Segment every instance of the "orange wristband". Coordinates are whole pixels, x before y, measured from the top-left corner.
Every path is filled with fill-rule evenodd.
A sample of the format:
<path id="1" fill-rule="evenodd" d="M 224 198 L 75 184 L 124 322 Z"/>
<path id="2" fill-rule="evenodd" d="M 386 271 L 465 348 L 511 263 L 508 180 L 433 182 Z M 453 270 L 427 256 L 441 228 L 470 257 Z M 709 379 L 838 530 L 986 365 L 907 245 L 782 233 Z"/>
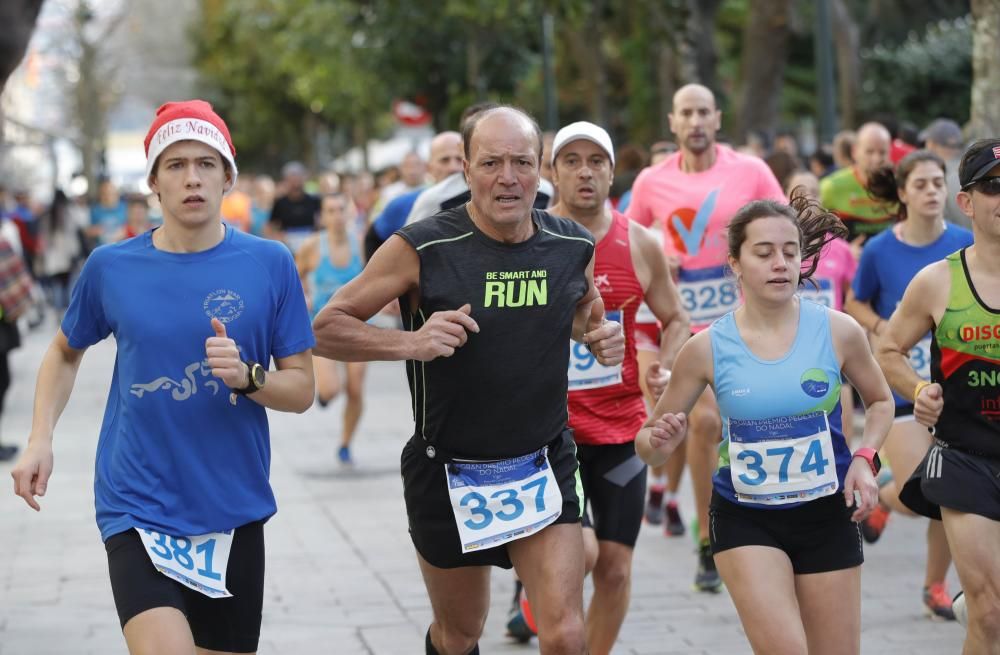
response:
<path id="1" fill-rule="evenodd" d="M 926 387 L 931 385 L 931 382 L 922 380 L 922 381 L 916 384 L 913 395 L 913 399 L 914 405 L 916 402 L 920 392 Z"/>

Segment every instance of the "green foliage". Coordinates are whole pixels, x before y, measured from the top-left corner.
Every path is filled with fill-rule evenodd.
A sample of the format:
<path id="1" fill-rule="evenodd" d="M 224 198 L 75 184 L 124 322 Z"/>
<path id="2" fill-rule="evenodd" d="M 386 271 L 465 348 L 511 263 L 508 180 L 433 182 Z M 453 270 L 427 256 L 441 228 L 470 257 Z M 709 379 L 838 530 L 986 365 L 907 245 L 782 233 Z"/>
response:
<path id="1" fill-rule="evenodd" d="M 725 114 L 735 109 L 735 93 L 741 73 L 740 69 L 742 56 L 744 29 L 748 18 L 749 0 L 729 0 L 722 4 L 716 18 L 716 39 L 718 54 L 717 74 L 720 88 L 716 93 L 717 105 Z"/>
<path id="2" fill-rule="evenodd" d="M 804 25 L 810 25 L 809 30 L 802 33 L 791 32 L 789 40 L 788 60 L 785 71 L 785 81 L 781 101 L 781 114 L 778 127 L 793 126 L 802 116 L 817 116 L 819 112 L 818 101 L 818 84 L 816 75 L 815 50 L 812 26 L 815 23 L 802 21 Z M 815 20 L 809 16 L 810 21 Z"/>
<path id="3" fill-rule="evenodd" d="M 228 120 L 241 161 L 248 167 L 270 164 L 275 167 L 288 158 L 301 157 L 305 146 L 300 127 L 308 110 L 291 90 L 296 81 L 278 63 L 274 55 L 278 36 L 287 26 L 287 22 L 273 12 L 267 0 L 245 0 L 239 3 L 222 2 L 206 3 L 203 20 L 195 33 L 196 57 L 205 88 L 203 93 Z"/>
<path id="4" fill-rule="evenodd" d="M 393 99 L 416 99 L 432 112 L 436 129 L 455 129 L 462 109 L 478 100 L 514 101 L 540 118 L 545 114 L 542 60 L 542 16 L 549 11 L 555 19 L 554 54 L 560 122 L 582 119 L 604 121 L 617 142 L 649 143 L 667 134 L 666 110 L 672 89 L 691 80 L 693 49 L 703 47 L 691 27 L 701 0 L 445 0 L 432 4 L 398 0 L 203 0 L 203 16 L 195 33 L 196 61 L 206 85 L 204 92 L 230 121 L 243 165 L 275 167 L 290 157 L 310 159 L 322 133 L 331 131 L 340 150 L 368 136 L 386 136 L 393 123 L 389 112 Z M 904 29 L 921 33 L 863 51 L 861 112 L 890 111 L 921 125 L 938 114 L 963 119 L 968 115 L 970 77 L 970 21 L 949 19 L 923 29 L 925 12 L 911 15 L 889 0 L 878 3 L 880 14 L 860 0 L 846 0 L 863 34 L 897 34 Z M 811 2 L 795 3 L 798 28 L 791 34 L 781 109 L 785 125 L 817 112 Z M 752 0 L 723 0 L 715 14 L 717 103 L 726 113 L 724 127 L 732 127 L 734 92 L 739 87 L 744 31 Z M 884 19 L 894 10 L 891 26 L 872 21 Z M 936 6 L 953 0 L 927 0 Z"/>
<path id="5" fill-rule="evenodd" d="M 245 162 L 275 165 L 285 158 L 310 153 L 316 130 L 324 126 L 352 136 L 371 134 L 389 112 L 393 98 L 418 98 L 433 113 L 438 129 L 454 129 L 460 112 L 470 102 L 485 98 L 510 99 L 535 63 L 540 50 L 541 2 L 506 0 L 500 2 L 448 0 L 430 11 L 425 5 L 397 0 L 350 0 L 316 2 L 312 0 L 206 0 L 202 23 L 194 35 L 197 46 L 196 62 L 206 83 L 205 92 L 234 123 L 234 138 Z M 552 4 L 557 8 L 574 3 L 562 0 Z"/>
<path id="6" fill-rule="evenodd" d="M 901 45 L 891 47 L 877 46 L 862 51 L 862 91 L 859 104 L 863 115 L 888 112 L 921 126 L 940 116 L 953 118 L 961 123 L 967 119 L 970 110 L 972 21 L 970 17 L 930 24 L 921 34 L 912 33 Z"/>

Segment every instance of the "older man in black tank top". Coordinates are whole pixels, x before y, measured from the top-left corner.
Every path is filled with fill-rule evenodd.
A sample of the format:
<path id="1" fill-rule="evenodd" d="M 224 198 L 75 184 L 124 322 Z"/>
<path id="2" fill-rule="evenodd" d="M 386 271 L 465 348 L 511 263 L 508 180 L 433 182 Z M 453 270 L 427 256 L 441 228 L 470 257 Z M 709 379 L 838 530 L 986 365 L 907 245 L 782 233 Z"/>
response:
<path id="1" fill-rule="evenodd" d="M 465 129 L 465 172 L 472 196 L 470 202 L 398 231 L 380 248 L 361 275 L 340 290 L 314 323 L 320 356 L 343 360 L 405 360 L 413 399 L 415 434 L 403 450 L 402 469 L 410 530 L 435 616 L 425 641 L 426 653 L 475 653 L 489 606 L 489 566 L 515 567 L 532 600 L 542 653 L 585 653 L 582 602 L 583 554 L 575 452 L 567 426 L 566 393 L 570 337 L 587 343 L 602 364 L 621 363 L 625 347 L 620 325 L 603 319 L 603 304 L 593 282 L 593 237 L 573 222 L 531 210 L 539 182 L 541 143 L 538 125 L 522 111 L 503 106 L 483 113 Z M 400 298 L 406 330 L 377 329 L 363 322 L 394 298 Z"/>

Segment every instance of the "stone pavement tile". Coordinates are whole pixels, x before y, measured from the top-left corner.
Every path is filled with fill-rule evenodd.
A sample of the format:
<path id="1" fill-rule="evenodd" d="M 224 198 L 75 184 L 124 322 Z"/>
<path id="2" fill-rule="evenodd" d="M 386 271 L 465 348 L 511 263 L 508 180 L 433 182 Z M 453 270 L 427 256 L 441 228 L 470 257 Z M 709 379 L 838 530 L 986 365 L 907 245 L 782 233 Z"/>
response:
<path id="1" fill-rule="evenodd" d="M 64 654 L 69 653 L 101 652 L 102 647 L 107 653 L 108 644 L 118 642 L 117 649 L 124 650 L 124 643 L 113 607 L 110 615 L 104 614 L 108 621 L 100 621 L 92 610 L 59 606 L 54 607 L 20 606 L 7 614 L 1 642 L 4 655 L 30 655 L 56 653 Z"/>
<path id="2" fill-rule="evenodd" d="M 391 625 L 359 629 L 361 639 L 370 653 L 376 653 L 380 655 L 411 655 L 417 652 L 422 652 L 419 646 L 424 637 L 426 629 L 421 630 L 410 622 Z"/>
<path id="3" fill-rule="evenodd" d="M 321 625 L 311 625 L 287 624 L 270 620 L 265 618 L 258 650 L 259 655 L 275 655 L 287 653 L 299 653 L 341 655 L 366 655 L 370 653 L 354 628 L 336 627 Z"/>

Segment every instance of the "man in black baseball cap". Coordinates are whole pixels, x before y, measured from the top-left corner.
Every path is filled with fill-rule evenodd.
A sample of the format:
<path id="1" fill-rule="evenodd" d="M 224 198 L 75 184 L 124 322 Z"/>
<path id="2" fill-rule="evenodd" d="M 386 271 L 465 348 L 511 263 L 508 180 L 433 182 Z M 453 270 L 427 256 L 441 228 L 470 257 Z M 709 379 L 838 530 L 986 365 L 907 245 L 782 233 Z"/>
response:
<path id="1" fill-rule="evenodd" d="M 963 653 L 996 653 L 1000 628 L 1000 566 L 995 545 L 1000 542 L 1000 418 L 996 385 L 988 382 L 1000 375 L 1000 329 L 995 308 L 1000 307 L 1000 229 L 995 218 L 1000 212 L 1000 137 L 975 141 L 963 156 L 959 171 L 962 188 L 957 197 L 959 206 L 972 221 L 975 243 L 925 267 L 914 277 L 878 341 L 878 359 L 889 383 L 897 393 L 914 404 L 914 420 L 935 431 L 935 442 L 904 486 L 899 499 L 913 511 L 931 518 L 941 518 L 967 606 L 968 627 Z M 931 357 L 932 382 L 921 380 L 907 362 L 910 347 L 932 329 L 935 342 Z"/>
<path id="2" fill-rule="evenodd" d="M 974 185 L 977 185 L 977 190 L 989 196 L 1000 195 L 1000 170 L 996 170 L 1000 162 L 1000 138 L 991 138 L 977 141 L 970 146 L 963 157 L 959 170 L 959 176 L 962 191 L 970 191 Z"/>

